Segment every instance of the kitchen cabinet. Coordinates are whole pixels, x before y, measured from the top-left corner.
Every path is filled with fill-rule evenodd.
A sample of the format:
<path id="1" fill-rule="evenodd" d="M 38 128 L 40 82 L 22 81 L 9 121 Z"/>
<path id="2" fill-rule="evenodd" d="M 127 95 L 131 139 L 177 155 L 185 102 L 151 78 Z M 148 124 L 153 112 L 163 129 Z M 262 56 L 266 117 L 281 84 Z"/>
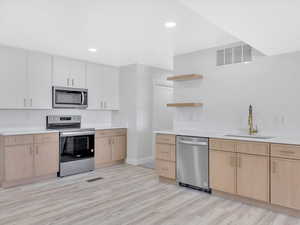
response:
<path id="1" fill-rule="evenodd" d="M 126 155 L 126 136 L 116 136 L 112 138 L 112 160 L 116 161 L 119 160 L 125 159 Z"/>
<path id="2" fill-rule="evenodd" d="M 53 142 L 51 142 L 39 143 L 35 144 L 34 147 L 35 152 L 34 156 L 35 176 L 39 177 L 57 173 L 59 169 L 58 167 L 59 165 L 59 145 L 57 141 Z"/>
<path id="3" fill-rule="evenodd" d="M 245 197 L 265 202 L 269 202 L 269 145 L 268 143 L 262 143 L 242 141 L 236 141 L 217 139 L 210 139 L 210 184 L 212 189 L 232 194 L 236 194 Z"/>
<path id="4" fill-rule="evenodd" d="M 0 108 L 24 108 L 26 104 L 27 98 L 27 75 L 26 70 L 27 66 L 26 63 L 27 55 L 26 51 L 19 49 L 0 46 L 0 51 Z"/>
<path id="5" fill-rule="evenodd" d="M 52 99 L 51 97 L 52 91 L 51 80 L 52 82 L 51 67 L 51 63 L 52 61 L 51 56 L 45 54 L 30 52 L 28 54 L 28 86 L 27 84 L 28 90 L 28 96 L 26 102 L 26 107 L 35 108 L 48 109 L 52 109 Z"/>
<path id="6" fill-rule="evenodd" d="M 114 129 L 110 130 L 100 130 L 96 131 L 95 142 L 95 167 L 98 168 L 104 166 L 113 164 L 118 163 L 124 160 L 126 157 L 127 142 L 127 138 L 126 129 Z"/>
<path id="7" fill-rule="evenodd" d="M 100 138 L 96 138 L 95 143 L 95 163 L 96 165 L 100 165 L 106 163 L 108 163 L 112 161 L 112 150 L 111 141 L 111 137 L 102 137 Z"/>
<path id="8" fill-rule="evenodd" d="M 300 172 L 300 165 L 299 152 L 300 146 L 292 145 L 288 145 L 272 144 L 271 147 L 271 203 L 277 205 L 281 206 L 295 209 L 300 210 Z"/>
<path id="9" fill-rule="evenodd" d="M 210 161 L 209 165 L 210 177 L 210 184 L 211 188 L 217 190 L 233 194 L 236 193 L 236 153 L 221 151 L 210 150 L 210 155 L 209 159 Z"/>
<path id="10" fill-rule="evenodd" d="M 161 134 L 157 134 L 156 137 L 156 165 L 155 165 L 157 173 L 160 177 L 169 179 L 174 180 L 176 179 L 176 136 L 174 135 Z"/>
<path id="11" fill-rule="evenodd" d="M 237 178 L 236 176 L 237 184 L 237 193 L 238 195 L 258 200 L 266 202 L 270 201 L 269 200 L 269 157 L 263 156 L 244 154 L 237 154 Z"/>
<path id="12" fill-rule="evenodd" d="M 62 57 L 54 56 L 53 59 L 53 85 L 56 86 L 68 87 L 77 88 L 86 88 L 86 66 L 84 62 L 79 61 L 66 58 Z"/>
<path id="13" fill-rule="evenodd" d="M 160 177 L 167 178 L 173 180 L 177 179 L 176 178 L 176 166 L 175 162 L 160 160 L 156 160 L 156 170 Z"/>
<path id="14" fill-rule="evenodd" d="M 3 148 L 0 150 L 3 151 L 3 163 L 1 170 L 4 171 L 2 181 L 2 186 L 7 187 L 13 186 L 18 184 L 27 183 L 28 181 L 52 175 L 56 175 L 58 171 L 59 159 L 59 137 L 57 133 L 52 133 L 50 134 L 28 135 L 21 135 L 5 136 L 4 139 Z"/>
<path id="15" fill-rule="evenodd" d="M 95 109 L 104 110 L 119 110 L 119 87 L 118 83 L 119 75 L 118 68 L 111 67 L 102 65 L 88 63 L 87 66 L 87 87 L 89 91 L 89 109 L 97 110 Z"/>
<path id="16" fill-rule="evenodd" d="M 4 152 L 5 158 L 4 162 L 5 162 L 4 168 L 5 167 L 4 171 L 5 181 L 14 181 L 26 179 L 33 177 L 34 173 L 33 160 L 33 146 L 31 145 L 17 145 L 15 146 L 6 146 Z"/>
<path id="17" fill-rule="evenodd" d="M 20 108 L 51 108 L 51 57 L 45 54 L 30 52 L 18 49 L 5 47 L 0 47 L 0 95 L 2 96 L 0 99 L 0 108 L 7 108 L 11 109 Z"/>

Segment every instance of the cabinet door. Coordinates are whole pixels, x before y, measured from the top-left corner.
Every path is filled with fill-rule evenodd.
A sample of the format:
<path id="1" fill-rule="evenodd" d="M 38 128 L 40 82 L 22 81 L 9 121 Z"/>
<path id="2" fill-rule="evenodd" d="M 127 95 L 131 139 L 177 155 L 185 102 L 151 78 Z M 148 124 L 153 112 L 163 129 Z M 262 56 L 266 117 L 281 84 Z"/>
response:
<path id="1" fill-rule="evenodd" d="M 70 62 L 67 58 L 61 57 L 53 57 L 53 85 L 56 86 L 71 87 L 71 79 Z"/>
<path id="2" fill-rule="evenodd" d="M 27 91 L 27 84 L 26 65 L 26 61 L 27 55 L 26 51 L 13 48 L 5 47 L 0 47 L 0 108 L 21 108 L 25 107 L 26 99 L 28 94 Z"/>
<path id="3" fill-rule="evenodd" d="M 282 206 L 300 210 L 300 160 L 285 159 L 275 158 L 271 158 L 271 203 Z"/>
<path id="4" fill-rule="evenodd" d="M 28 103 L 30 107 L 37 108 L 51 108 L 52 104 L 51 103 L 51 92 L 52 94 L 51 87 L 52 85 L 51 80 L 51 56 L 44 54 L 29 52 L 28 55 Z"/>
<path id="5" fill-rule="evenodd" d="M 104 103 L 103 104 L 103 108 L 107 110 L 118 110 L 119 108 L 119 72 L 118 68 L 103 66 L 101 76 L 101 84 L 100 88 L 101 94 L 100 92 L 101 99 Z"/>
<path id="6" fill-rule="evenodd" d="M 244 154 L 238 154 L 237 167 L 237 194 L 246 197 L 266 202 L 270 201 L 269 200 L 269 157 L 265 156 L 252 155 Z"/>
<path id="7" fill-rule="evenodd" d="M 33 159 L 33 146 L 31 145 L 18 145 L 14 146 L 9 146 L 5 147 L 5 153 L 4 151 L 5 157 L 4 161 L 5 163 L 5 181 L 15 181 L 30 178 L 32 178 L 34 174 Z"/>
<path id="8" fill-rule="evenodd" d="M 80 61 L 72 60 L 70 60 L 70 62 L 71 86 L 75 88 L 86 88 L 86 70 L 85 63 Z"/>
<path id="9" fill-rule="evenodd" d="M 45 143 L 35 144 L 34 164 L 35 166 L 35 176 L 42 176 L 54 174 L 58 172 L 59 168 L 58 169 L 59 161 L 59 146 L 58 142 L 48 142 L 50 143 Z"/>
<path id="10" fill-rule="evenodd" d="M 100 95 L 101 91 L 101 82 L 102 82 L 101 78 L 102 70 L 101 66 L 100 66 L 96 64 L 88 64 L 87 67 L 87 78 L 88 98 L 88 109 L 100 109 L 100 104 L 101 98 L 102 96 Z"/>
<path id="11" fill-rule="evenodd" d="M 113 161 L 122 160 L 126 158 L 126 136 L 117 136 L 113 138 L 112 158 Z"/>
<path id="12" fill-rule="evenodd" d="M 225 192 L 234 194 L 236 191 L 236 153 L 227 152 L 210 150 L 210 166 L 209 164 L 210 172 L 210 185 L 212 189 Z"/>
<path id="13" fill-rule="evenodd" d="M 95 163 L 96 165 L 100 165 L 106 163 L 108 163 L 112 161 L 112 152 L 111 137 L 102 137 L 100 138 L 96 138 L 95 141 Z"/>

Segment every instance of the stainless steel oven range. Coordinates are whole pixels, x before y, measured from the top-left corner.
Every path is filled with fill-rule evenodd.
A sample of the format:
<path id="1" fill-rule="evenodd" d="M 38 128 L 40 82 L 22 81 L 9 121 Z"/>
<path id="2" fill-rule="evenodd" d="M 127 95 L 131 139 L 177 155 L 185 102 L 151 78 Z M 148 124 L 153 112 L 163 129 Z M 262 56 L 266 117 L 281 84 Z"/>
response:
<path id="1" fill-rule="evenodd" d="M 46 125 L 47 129 L 54 129 L 59 130 L 60 158 L 60 163 L 58 176 L 62 177 L 65 176 L 86 172 L 94 170 L 94 158 L 95 136 L 95 128 L 81 129 L 81 116 L 63 116 L 51 115 L 46 118 L 47 123 Z"/>

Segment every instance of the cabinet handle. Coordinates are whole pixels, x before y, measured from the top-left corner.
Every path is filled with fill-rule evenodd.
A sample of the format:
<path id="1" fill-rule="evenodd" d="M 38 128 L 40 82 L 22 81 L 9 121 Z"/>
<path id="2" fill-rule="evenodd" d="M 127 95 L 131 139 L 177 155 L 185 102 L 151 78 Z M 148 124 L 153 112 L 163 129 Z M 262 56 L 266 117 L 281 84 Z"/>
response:
<path id="1" fill-rule="evenodd" d="M 68 87 L 70 83 L 70 79 L 68 78 L 67 78 L 67 85 Z"/>
<path id="2" fill-rule="evenodd" d="M 74 79 L 72 79 L 72 87 L 73 87 L 75 83 Z"/>
<path id="3" fill-rule="evenodd" d="M 100 106 L 101 104 L 100 108 L 103 109 L 103 101 L 101 101 Z"/>
<path id="4" fill-rule="evenodd" d="M 272 161 L 272 173 L 275 174 L 276 172 L 276 162 L 274 161 Z"/>
<path id="5" fill-rule="evenodd" d="M 30 105 L 32 108 L 32 102 L 33 102 L 31 97 L 30 100 Z"/>
<path id="6" fill-rule="evenodd" d="M 24 107 L 26 107 L 26 98 L 24 98 L 23 104 L 24 102 Z"/>
<path id="7" fill-rule="evenodd" d="M 36 154 L 39 154 L 39 149 L 37 145 L 36 148 Z"/>
<path id="8" fill-rule="evenodd" d="M 295 154 L 295 152 L 291 151 L 286 151 L 282 150 L 281 152 L 280 150 L 280 153 L 285 154 Z"/>

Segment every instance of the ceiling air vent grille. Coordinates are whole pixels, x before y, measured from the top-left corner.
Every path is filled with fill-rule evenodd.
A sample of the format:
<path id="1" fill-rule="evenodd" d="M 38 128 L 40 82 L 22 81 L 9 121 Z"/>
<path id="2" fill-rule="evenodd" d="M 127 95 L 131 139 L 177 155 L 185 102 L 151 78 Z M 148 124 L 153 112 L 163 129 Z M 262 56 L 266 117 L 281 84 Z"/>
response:
<path id="1" fill-rule="evenodd" d="M 230 48 L 220 49 L 216 51 L 216 65 L 218 66 L 227 65 L 235 63 L 238 63 L 252 61 L 252 48 L 250 45 L 244 44 L 245 45 L 241 45 L 235 46 Z"/>

